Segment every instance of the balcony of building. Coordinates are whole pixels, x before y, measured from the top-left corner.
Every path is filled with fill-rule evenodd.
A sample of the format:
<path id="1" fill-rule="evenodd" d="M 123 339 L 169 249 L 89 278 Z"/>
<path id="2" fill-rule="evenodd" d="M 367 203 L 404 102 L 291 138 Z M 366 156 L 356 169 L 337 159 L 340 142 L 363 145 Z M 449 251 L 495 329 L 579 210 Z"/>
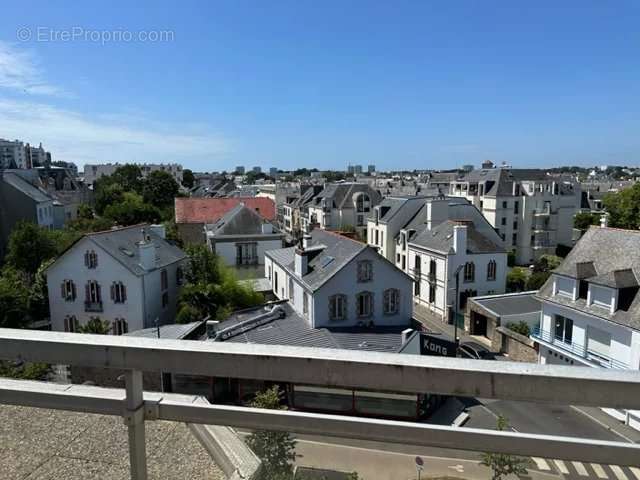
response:
<path id="1" fill-rule="evenodd" d="M 466 450 L 472 452 L 495 452 L 544 459 L 632 466 L 639 464 L 640 444 L 506 430 L 494 430 L 363 417 L 284 410 L 268 410 L 232 405 L 212 404 L 197 396 L 143 391 L 143 374 L 157 377 L 169 373 L 198 376 L 257 380 L 328 389 L 359 389 L 381 393 L 377 396 L 403 396 L 426 393 L 531 402 L 545 404 L 640 409 L 640 376 L 635 371 L 556 366 L 363 351 L 197 341 L 164 340 L 142 337 L 89 335 L 53 332 L 0 329 L 0 358 L 63 365 L 81 366 L 118 372 L 124 380 L 124 389 L 18 380 L 0 379 L 0 404 L 121 417 L 127 429 L 128 450 L 122 444 L 114 456 L 128 456 L 129 474 L 132 479 L 179 477 L 165 461 L 159 468 L 156 457 L 164 451 L 148 445 L 157 445 L 158 428 L 170 422 L 186 423 L 210 453 L 228 478 L 260 479 L 260 468 L 254 461 L 237 471 L 232 460 L 240 454 L 230 450 L 241 431 L 265 430 L 352 440 L 358 442 L 378 442 L 387 447 L 392 445 Z M 448 467 L 439 472 L 431 458 L 424 464 L 424 478 L 447 477 Z M 461 478 L 488 478 L 489 472 L 476 461 Z M 56 428 L 50 423 L 15 433 L 21 435 Z M 322 460 L 331 469 L 340 446 Z M 216 435 L 202 430 L 219 428 L 224 430 Z M 101 449 L 90 446 L 95 455 L 105 454 Z M 531 479 L 548 478 L 535 471 Z M 167 468 L 167 472 L 148 470 L 148 462 L 154 469 Z M 382 460 L 376 468 L 387 468 Z M 171 448 L 183 448 L 181 442 Z M 382 478 L 374 474 L 364 478 Z"/>
<path id="2" fill-rule="evenodd" d="M 625 363 L 615 359 L 601 352 L 592 351 L 585 345 L 554 335 L 552 332 L 538 328 L 535 328 L 531 334 L 530 337 L 542 345 L 567 354 L 584 365 L 595 367 L 601 367 L 613 369 L 629 369 L 630 367 Z"/>

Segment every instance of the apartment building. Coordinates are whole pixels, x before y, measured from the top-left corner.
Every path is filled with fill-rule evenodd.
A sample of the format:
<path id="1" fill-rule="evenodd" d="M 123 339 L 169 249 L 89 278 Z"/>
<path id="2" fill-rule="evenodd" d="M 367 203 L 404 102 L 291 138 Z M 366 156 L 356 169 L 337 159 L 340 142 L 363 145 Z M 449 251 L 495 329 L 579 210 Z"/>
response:
<path id="1" fill-rule="evenodd" d="M 539 363 L 546 364 L 577 365 L 599 368 L 640 370 L 640 294 L 640 231 L 606 228 L 606 216 L 601 227 L 591 227 L 580 239 L 566 258 L 540 290 L 538 296 L 542 303 L 542 312 L 539 326 L 530 337 L 539 344 Z M 640 411 L 606 410 L 612 415 L 640 430 Z"/>
<path id="2" fill-rule="evenodd" d="M 549 175 L 544 170 L 504 168 L 485 168 L 461 174 L 449 184 L 449 194 L 467 199 L 478 208 L 498 233 L 501 239 L 501 245 L 508 250 L 515 250 L 517 263 L 523 265 L 532 263 L 545 254 L 554 254 L 558 245 L 573 246 L 573 217 L 581 208 L 581 190 L 578 182 L 562 177 Z"/>
<path id="3" fill-rule="evenodd" d="M 0 139 L 0 169 L 28 169 L 46 165 L 51 163 L 51 154 L 44 149 L 41 142 L 38 147 L 34 147 L 17 139 L 12 141 Z"/>
<path id="4" fill-rule="evenodd" d="M 132 331 L 175 322 L 177 300 L 183 281 L 183 269 L 187 260 L 186 254 L 179 248 L 165 240 L 163 225 L 138 225 L 125 228 L 86 234 L 65 251 L 46 271 L 52 330 L 73 332 L 93 318 L 109 321 L 112 327 L 112 333 L 118 335 Z"/>

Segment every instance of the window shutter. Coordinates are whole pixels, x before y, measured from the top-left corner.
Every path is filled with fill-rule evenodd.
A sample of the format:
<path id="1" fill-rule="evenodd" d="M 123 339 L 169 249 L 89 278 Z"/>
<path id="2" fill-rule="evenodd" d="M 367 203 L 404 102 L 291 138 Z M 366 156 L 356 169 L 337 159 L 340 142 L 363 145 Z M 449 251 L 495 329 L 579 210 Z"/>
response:
<path id="1" fill-rule="evenodd" d="M 84 255 L 85 262 L 85 266 L 89 267 L 89 253 L 87 250 Z"/>
<path id="2" fill-rule="evenodd" d="M 66 299 L 66 295 L 65 282 L 63 281 L 61 285 L 61 295 L 63 299 Z"/>
<path id="3" fill-rule="evenodd" d="M 125 285 L 121 283 L 121 300 L 123 303 L 126 302 L 126 289 Z"/>
<path id="4" fill-rule="evenodd" d="M 76 287 L 74 282 L 72 280 L 71 284 L 72 290 L 72 298 L 75 302 L 76 296 Z"/>
<path id="5" fill-rule="evenodd" d="M 110 289 L 110 296 L 111 300 L 115 300 L 115 286 L 116 286 L 115 282 L 111 284 Z"/>
<path id="6" fill-rule="evenodd" d="M 91 298 L 90 297 L 90 283 L 87 283 L 85 286 L 85 300 L 86 302 L 90 302 Z"/>
<path id="7" fill-rule="evenodd" d="M 64 319 L 64 328 L 65 332 L 69 332 L 69 319 L 70 318 L 66 317 Z"/>
<path id="8" fill-rule="evenodd" d="M 96 299 L 98 303 L 101 302 L 101 288 L 99 284 L 97 282 L 96 285 Z"/>

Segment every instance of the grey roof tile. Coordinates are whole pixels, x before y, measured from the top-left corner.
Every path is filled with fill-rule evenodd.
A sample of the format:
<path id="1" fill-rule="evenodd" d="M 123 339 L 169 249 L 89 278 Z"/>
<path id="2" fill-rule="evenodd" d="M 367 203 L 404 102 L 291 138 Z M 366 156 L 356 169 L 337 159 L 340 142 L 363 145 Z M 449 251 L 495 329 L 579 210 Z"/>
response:
<path id="1" fill-rule="evenodd" d="M 411 243 L 422 247 L 428 249 L 446 253 L 452 251 L 453 245 L 453 233 L 456 222 L 463 219 L 445 221 L 430 230 L 424 230 L 413 239 Z M 474 228 L 473 224 L 469 223 L 467 226 L 467 252 L 473 254 L 503 252 L 504 248 L 498 245 Z"/>

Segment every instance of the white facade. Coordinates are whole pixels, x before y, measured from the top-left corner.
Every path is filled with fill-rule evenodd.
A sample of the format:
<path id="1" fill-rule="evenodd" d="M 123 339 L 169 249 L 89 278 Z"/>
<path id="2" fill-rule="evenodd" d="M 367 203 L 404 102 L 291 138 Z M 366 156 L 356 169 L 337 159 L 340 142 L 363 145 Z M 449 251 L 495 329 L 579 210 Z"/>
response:
<path id="1" fill-rule="evenodd" d="M 87 185 L 93 184 L 98 179 L 104 176 L 112 175 L 118 167 L 124 166 L 126 164 L 113 163 L 108 163 L 106 164 L 86 164 L 84 167 L 84 180 Z M 183 174 L 183 167 L 179 164 L 135 164 L 140 167 L 143 177 L 145 177 L 154 171 L 165 171 L 171 174 L 178 184 L 182 186 Z"/>
<path id="2" fill-rule="evenodd" d="M 267 254 L 265 262 L 265 276 L 270 280 L 274 294 L 279 299 L 288 299 L 296 312 L 307 320 L 313 328 L 332 327 L 349 327 L 373 325 L 378 326 L 400 326 L 408 324 L 412 316 L 411 279 L 377 254 L 373 249 L 366 248 L 362 251 L 317 290 L 311 290 L 295 271 L 277 263 Z M 337 320 L 330 317 L 330 306 L 331 298 L 337 295 L 343 295 L 346 302 L 344 319 Z M 372 314 L 365 317 L 359 316 L 357 310 L 358 295 L 364 292 L 372 293 Z M 385 291 L 395 288 L 398 292 L 398 307 L 394 314 L 385 314 L 384 307 Z M 373 269 L 372 281 L 358 282 L 358 265 L 359 261 L 370 261 Z"/>
<path id="3" fill-rule="evenodd" d="M 123 327 L 113 330 L 114 335 L 155 326 L 156 320 L 161 325 L 175 322 L 177 301 L 182 281 L 182 273 L 177 270 L 183 266 L 181 261 L 159 268 L 154 267 L 156 248 L 152 240 L 149 244 L 147 251 L 151 256 L 148 270 L 142 275 L 137 275 L 88 237 L 83 237 L 51 265 L 47 271 L 47 282 L 52 329 L 58 331 L 73 331 L 78 328 L 72 324 L 84 325 L 90 320 L 97 317 L 114 325 L 119 322 Z M 95 267 L 88 267 L 85 255 L 89 252 L 95 253 Z M 115 294 L 115 285 L 118 285 L 119 293 Z M 163 285 L 163 275 L 167 283 Z"/>
<path id="4" fill-rule="evenodd" d="M 282 238 L 279 236 L 252 237 L 228 239 L 217 239 L 214 237 L 208 237 L 208 244 L 214 253 L 223 259 L 224 263 L 229 266 L 258 265 L 265 265 L 265 252 L 271 250 L 282 248 Z M 242 257 L 246 248 L 250 255 Z M 240 258 L 248 259 L 245 264 Z M 255 259 L 253 256 L 255 252 Z"/>

